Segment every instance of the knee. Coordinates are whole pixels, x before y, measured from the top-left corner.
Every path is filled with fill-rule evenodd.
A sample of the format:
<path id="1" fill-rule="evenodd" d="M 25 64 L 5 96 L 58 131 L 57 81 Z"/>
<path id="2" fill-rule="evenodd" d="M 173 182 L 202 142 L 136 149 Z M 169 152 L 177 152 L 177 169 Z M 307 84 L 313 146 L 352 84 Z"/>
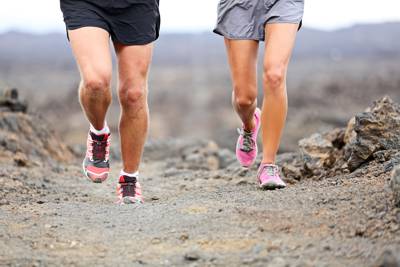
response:
<path id="1" fill-rule="evenodd" d="M 276 92 L 283 91 L 285 82 L 286 71 L 286 67 L 282 64 L 268 64 L 264 66 L 263 78 L 264 88 L 268 91 Z"/>
<path id="2" fill-rule="evenodd" d="M 83 81 L 83 87 L 85 91 L 92 95 L 104 94 L 109 92 L 110 85 L 111 81 L 111 75 L 103 74 L 105 75 L 98 75 L 86 78 Z"/>
<path id="3" fill-rule="evenodd" d="M 145 104 L 146 102 L 146 86 L 144 85 L 140 85 L 132 86 L 122 85 L 119 90 L 119 97 L 121 105 L 124 108 L 133 108 L 131 107 L 137 108 Z"/>
<path id="4" fill-rule="evenodd" d="M 256 100 L 257 96 L 257 91 L 256 87 L 252 88 L 247 87 L 246 90 L 241 90 L 244 88 L 238 88 L 236 85 L 234 89 L 235 91 L 233 99 L 234 103 L 237 107 L 241 109 L 245 109 L 253 106 Z"/>

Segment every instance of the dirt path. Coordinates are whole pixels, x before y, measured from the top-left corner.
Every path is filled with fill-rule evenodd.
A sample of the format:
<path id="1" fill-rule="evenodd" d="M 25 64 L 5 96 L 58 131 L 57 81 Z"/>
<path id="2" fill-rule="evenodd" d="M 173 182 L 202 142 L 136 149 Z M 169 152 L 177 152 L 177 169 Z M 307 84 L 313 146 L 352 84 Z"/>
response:
<path id="1" fill-rule="evenodd" d="M 115 177 L 100 185 L 92 184 L 81 176 L 79 166 L 54 167 L 50 169 L 37 167 L 23 168 L 0 166 L 0 265 L 25 266 L 67 265 L 76 266 L 266 266 L 370 266 L 384 250 L 400 251 L 399 210 L 392 208 L 386 187 L 388 177 L 383 175 L 379 177 L 363 176 L 350 179 L 332 178 L 319 181 L 306 180 L 279 191 L 260 191 L 251 177 L 225 176 L 216 171 L 170 170 L 167 162 L 159 161 L 144 164 L 142 179 L 146 203 L 140 206 L 115 206 Z M 114 170 L 118 170 L 118 164 L 114 163 Z"/>

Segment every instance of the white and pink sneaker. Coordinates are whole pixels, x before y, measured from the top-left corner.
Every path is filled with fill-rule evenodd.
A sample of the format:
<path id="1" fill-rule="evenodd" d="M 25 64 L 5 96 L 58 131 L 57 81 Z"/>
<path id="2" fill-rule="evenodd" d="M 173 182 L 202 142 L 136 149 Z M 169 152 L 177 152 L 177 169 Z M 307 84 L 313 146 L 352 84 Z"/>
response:
<path id="1" fill-rule="evenodd" d="M 261 123 L 261 112 L 259 108 L 256 108 L 254 115 L 255 121 L 255 128 L 249 132 L 243 129 L 245 128 L 238 129 L 239 137 L 237 141 L 236 151 L 236 155 L 238 160 L 242 166 L 247 168 L 251 166 L 255 162 L 257 155 L 258 151 L 257 144 L 257 138 Z"/>
<path id="2" fill-rule="evenodd" d="M 259 185 L 261 189 L 270 190 L 280 189 L 286 187 L 286 185 L 282 180 L 280 177 L 279 170 L 278 166 L 273 164 L 261 164 L 259 168 L 257 177 L 259 182 Z"/>
<path id="3" fill-rule="evenodd" d="M 87 139 L 87 148 L 86 155 L 82 164 L 83 170 L 85 175 L 91 180 L 95 183 L 101 183 L 105 181 L 108 177 L 110 170 L 110 163 L 109 159 L 110 149 L 111 133 L 99 135 L 89 131 Z"/>
<path id="4" fill-rule="evenodd" d="M 143 202 L 141 187 L 138 181 L 137 182 L 137 177 L 132 177 L 124 175 L 121 175 L 119 179 L 119 183 L 117 187 L 117 193 L 118 199 L 117 204 L 136 204 L 134 203 L 142 204 Z"/>

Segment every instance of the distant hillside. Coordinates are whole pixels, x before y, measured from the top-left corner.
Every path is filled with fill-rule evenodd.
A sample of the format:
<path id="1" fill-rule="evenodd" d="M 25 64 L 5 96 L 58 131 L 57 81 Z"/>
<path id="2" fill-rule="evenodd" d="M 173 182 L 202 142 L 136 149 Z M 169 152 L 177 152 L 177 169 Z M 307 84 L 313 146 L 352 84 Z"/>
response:
<path id="1" fill-rule="evenodd" d="M 372 57 L 395 57 L 400 56 L 400 22 L 392 23 L 357 25 L 352 27 L 331 31 L 324 31 L 307 28 L 303 28 L 299 34 L 294 55 L 297 58 L 323 58 L 330 59 Z M 0 70 L 6 71 L 22 63 L 25 67 L 31 64 L 43 66 L 48 65 L 52 67 L 71 68 L 75 67 L 65 35 L 59 33 L 40 35 L 16 32 L 0 33 Z M 155 63 L 169 65 L 174 64 L 181 65 L 218 64 L 226 58 L 221 37 L 211 33 L 183 34 L 163 34 L 157 43 L 154 58 Z"/>
<path id="2" fill-rule="evenodd" d="M 54 64 L 61 64 L 70 65 L 72 62 L 71 54 L 69 46 L 63 34 L 55 33 L 39 35 L 17 32 L 7 32 L 9 33 L 0 34 L 0 68 L 2 69 L 15 66 L 21 67 L 32 64 L 41 66 L 50 65 L 54 68 Z"/>
<path id="3" fill-rule="evenodd" d="M 306 29 L 300 32 L 296 49 L 296 56 L 301 57 L 330 57 L 334 56 L 359 58 L 362 57 L 383 57 L 387 58 L 400 55 L 400 22 L 391 22 L 393 23 L 373 24 L 364 24 L 332 31 L 323 31 L 311 29 Z"/>

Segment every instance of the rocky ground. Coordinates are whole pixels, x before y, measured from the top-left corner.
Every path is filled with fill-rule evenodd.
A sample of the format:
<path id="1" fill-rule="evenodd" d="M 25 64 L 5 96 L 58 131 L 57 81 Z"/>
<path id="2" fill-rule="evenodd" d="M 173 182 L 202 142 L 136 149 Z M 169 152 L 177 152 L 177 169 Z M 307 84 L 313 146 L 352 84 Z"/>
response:
<path id="1" fill-rule="evenodd" d="M 213 141 L 173 140 L 147 143 L 142 171 L 141 180 L 146 202 L 141 206 L 116 205 L 115 186 L 120 163 L 118 149 L 114 146 L 111 178 L 104 184 L 92 184 L 81 175 L 79 159 L 83 151 L 83 147 L 67 147 L 62 145 L 56 133 L 38 116 L 6 111 L 0 112 L 0 266 L 37 266 L 60 265 L 83 266 L 328 266 L 400 266 L 400 134 L 400 107 L 388 98 L 383 98 L 350 120 L 347 128 L 313 135 L 299 142 L 299 151 L 280 155 L 278 161 L 289 187 L 283 190 L 263 191 L 258 189 L 255 178 L 255 167 L 248 170 L 239 167 L 232 152 L 218 147 Z"/>

